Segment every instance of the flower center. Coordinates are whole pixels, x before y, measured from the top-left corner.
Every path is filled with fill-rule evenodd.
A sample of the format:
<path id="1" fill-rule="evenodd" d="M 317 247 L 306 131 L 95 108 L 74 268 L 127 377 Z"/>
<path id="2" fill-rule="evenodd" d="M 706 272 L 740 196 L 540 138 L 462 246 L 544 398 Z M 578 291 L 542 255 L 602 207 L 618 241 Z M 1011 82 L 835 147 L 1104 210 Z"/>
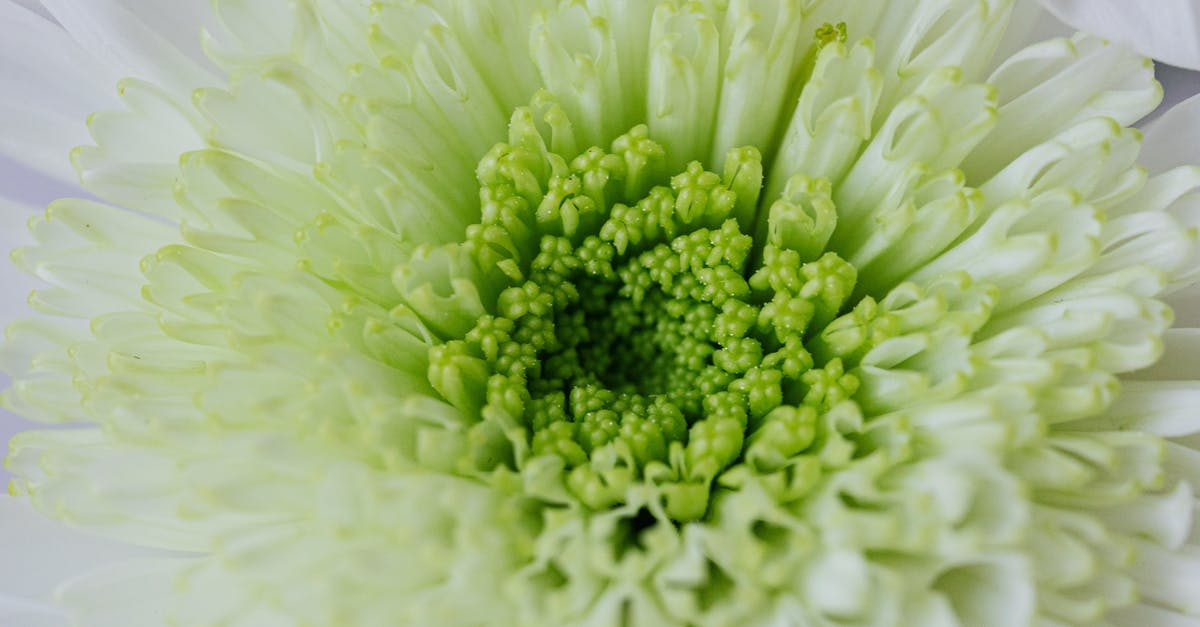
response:
<path id="1" fill-rule="evenodd" d="M 835 319 L 855 288 L 856 270 L 834 253 L 821 253 L 833 225 L 822 218 L 832 212 L 827 183 L 796 176 L 771 211 L 764 234 L 751 236 L 762 180 L 761 155 L 750 147 L 729 152 L 721 176 L 694 161 L 672 177 L 661 173 L 666 154 L 641 125 L 615 140 L 608 151 L 593 147 L 570 159 L 548 148 L 553 132 L 538 127 L 530 110 L 519 109 L 512 119 L 510 142 L 498 145 L 479 163 L 483 220 L 470 228 L 461 246 L 481 274 L 474 286 L 503 286 L 480 296 L 482 314 L 460 338 L 435 347 L 430 354 L 430 381 L 447 399 L 483 417 L 475 432 L 475 470 L 490 471 L 505 465 L 524 473 L 541 464 L 558 465 L 567 493 L 588 508 L 605 510 L 625 501 L 632 485 L 649 486 L 662 494 L 666 514 L 678 521 L 704 516 L 713 484 L 735 465 L 759 474 L 781 473 L 780 490 L 802 490 L 816 478 L 795 464 L 817 437 L 817 415 L 854 394 L 858 381 L 845 373 L 839 353 L 805 341 Z M 809 351 L 820 348 L 817 365 Z"/>

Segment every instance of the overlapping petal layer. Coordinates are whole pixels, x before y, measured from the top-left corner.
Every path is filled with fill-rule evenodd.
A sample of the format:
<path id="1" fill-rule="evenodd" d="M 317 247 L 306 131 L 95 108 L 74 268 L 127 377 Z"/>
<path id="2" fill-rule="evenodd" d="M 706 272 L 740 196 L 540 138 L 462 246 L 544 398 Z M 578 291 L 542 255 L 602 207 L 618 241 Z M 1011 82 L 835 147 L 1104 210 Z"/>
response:
<path id="1" fill-rule="evenodd" d="M 1140 134 L 1125 127 L 1152 110 L 1161 94 L 1146 60 L 1087 36 L 1049 40 L 1000 59 L 1011 2 L 862 2 L 737 0 L 731 3 L 462 1 L 353 3 L 220 0 L 204 48 L 230 84 L 187 92 L 151 73 L 121 82 L 122 109 L 88 119 L 94 144 L 73 153 L 85 186 L 104 201 L 60 200 L 30 226 L 38 244 L 17 252 L 18 263 L 51 285 L 32 300 L 45 317 L 11 325 L 0 364 L 15 377 L 5 405 L 47 423 L 91 422 L 89 428 L 28 432 L 13 441 L 14 489 L 56 517 L 132 543 L 186 553 L 113 569 L 67 588 L 65 598 L 83 624 L 282 625 L 300 624 L 579 625 L 896 625 L 1125 624 L 1194 612 L 1196 422 L 1186 412 L 1200 386 L 1174 346 L 1155 370 L 1165 339 L 1186 343 L 1162 297 L 1195 280 L 1198 168 L 1137 168 Z M 89 10 L 62 2 L 57 18 L 71 26 Z"/>

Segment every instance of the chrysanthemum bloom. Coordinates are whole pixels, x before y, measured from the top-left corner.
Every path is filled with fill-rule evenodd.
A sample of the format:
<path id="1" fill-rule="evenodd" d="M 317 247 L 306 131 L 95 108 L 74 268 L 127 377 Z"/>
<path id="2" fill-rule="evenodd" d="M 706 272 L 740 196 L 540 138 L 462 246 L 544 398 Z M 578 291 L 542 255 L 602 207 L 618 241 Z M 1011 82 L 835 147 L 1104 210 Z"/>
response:
<path id="1" fill-rule="evenodd" d="M 1196 278 L 1199 167 L 1151 171 L 1137 165 L 1141 134 L 1128 128 L 1161 98 L 1149 61 L 1083 34 L 1014 50 L 1010 0 L 452 1 L 218 0 L 204 46 L 213 68 L 180 52 L 111 1 L 113 28 L 168 61 L 169 72 L 119 84 L 123 108 L 88 119 L 94 142 L 71 155 L 86 188 L 104 201 L 59 200 L 30 225 L 37 244 L 16 251 L 15 261 L 50 285 L 31 298 L 41 316 L 9 326 L 2 357 L 15 382 L 3 402 L 24 417 L 75 427 L 26 432 L 11 442 L 11 492 L 51 517 L 156 552 L 94 572 L 61 590 L 79 625 L 285 626 L 821 626 L 1196 625 L 1200 608 L 1200 537 L 1191 523 L 1200 468 L 1196 332 L 1174 330 L 1164 296 Z M 56 14 L 68 31 L 86 32 L 79 7 Z M 38 18 L 1 4 L 39 36 Z"/>

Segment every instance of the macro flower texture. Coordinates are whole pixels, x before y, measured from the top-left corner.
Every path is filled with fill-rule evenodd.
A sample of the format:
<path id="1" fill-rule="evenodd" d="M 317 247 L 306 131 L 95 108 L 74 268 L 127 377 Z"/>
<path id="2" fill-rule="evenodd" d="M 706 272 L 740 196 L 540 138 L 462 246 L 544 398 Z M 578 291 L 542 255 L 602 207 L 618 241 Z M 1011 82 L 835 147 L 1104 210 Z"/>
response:
<path id="1" fill-rule="evenodd" d="M 1051 16 L 1026 0 L 187 0 L 0 0 L 1 150 L 81 189 L 29 221 L 29 240 L 11 258 L 42 284 L 28 300 L 35 313 L 6 327 L 0 367 L 13 378 L 2 405 L 44 426 L 14 436 L 5 464 L 13 478 L 0 510 L 0 616 L 15 626 L 844 627 L 1200 626 L 1200 526 L 1194 518 L 1200 481 L 1200 338 L 1190 284 L 1200 278 L 1198 105 L 1167 114 L 1144 136 L 1132 127 L 1162 99 L 1152 63 L 1112 33 L 1033 38 Z M 1200 32 L 1195 8 L 1182 19 L 1155 18 L 1178 31 Z M 1067 21 L 1082 2 L 1050 4 Z M 1153 54 L 1171 40 L 1129 42 Z M 1194 38 L 1171 52 L 1194 59 Z"/>

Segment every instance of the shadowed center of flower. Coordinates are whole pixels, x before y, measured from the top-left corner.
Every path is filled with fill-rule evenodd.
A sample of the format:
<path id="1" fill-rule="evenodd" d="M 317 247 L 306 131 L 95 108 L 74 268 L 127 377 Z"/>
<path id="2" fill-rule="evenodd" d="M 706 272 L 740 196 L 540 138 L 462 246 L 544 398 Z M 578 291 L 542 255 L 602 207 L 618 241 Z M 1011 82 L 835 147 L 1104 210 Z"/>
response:
<path id="1" fill-rule="evenodd" d="M 478 166 L 484 217 L 460 246 L 487 278 L 474 281 L 482 301 L 495 300 L 460 338 L 435 347 L 430 354 L 431 383 L 451 402 L 477 410 L 484 420 L 475 433 L 477 471 L 507 465 L 524 472 L 536 464 L 559 464 L 567 492 L 589 509 L 608 509 L 626 501 L 631 485 L 653 486 L 671 519 L 690 520 L 705 516 L 714 483 L 735 464 L 757 473 L 781 473 L 780 489 L 801 490 L 815 480 L 816 465 L 797 461 L 817 437 L 817 416 L 855 392 L 858 380 L 844 372 L 842 360 L 808 332 L 829 326 L 854 291 L 857 270 L 834 253 L 821 253 L 833 225 L 821 218 L 832 210 L 827 183 L 794 176 L 757 238 L 747 233 L 755 222 L 763 172 L 759 151 L 748 147 L 729 152 L 721 176 L 694 161 L 674 175 L 662 173 L 665 153 L 641 125 L 614 141 L 609 151 L 593 147 L 570 159 L 551 150 L 528 109 L 514 114 L 510 142 L 496 146 Z"/>

